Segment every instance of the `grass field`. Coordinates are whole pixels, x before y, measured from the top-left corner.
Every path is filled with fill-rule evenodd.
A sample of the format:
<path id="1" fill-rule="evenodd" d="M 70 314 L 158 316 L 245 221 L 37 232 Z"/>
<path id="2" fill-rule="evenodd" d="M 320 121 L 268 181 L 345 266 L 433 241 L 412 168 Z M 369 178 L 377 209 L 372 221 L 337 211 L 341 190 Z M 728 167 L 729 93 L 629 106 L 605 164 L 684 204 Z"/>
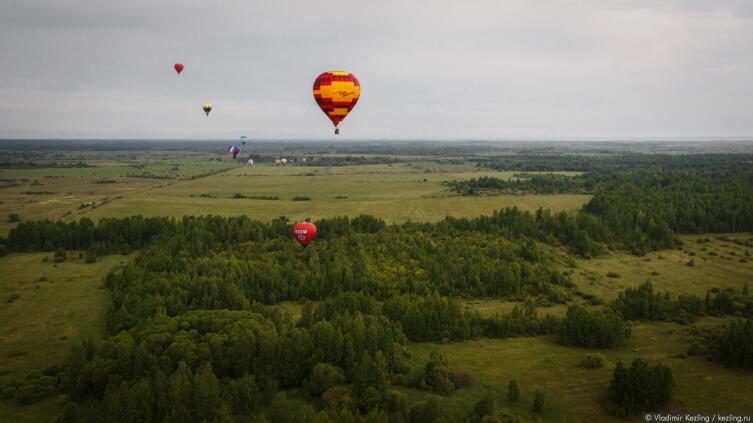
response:
<path id="1" fill-rule="evenodd" d="M 730 287 L 740 289 L 745 282 L 753 285 L 753 259 L 745 255 L 752 249 L 727 241 L 723 241 L 712 235 L 682 236 L 685 246 L 680 250 L 666 250 L 649 253 L 642 257 L 625 254 L 615 253 L 589 260 L 577 259 L 577 267 L 573 274 L 573 280 L 581 290 L 605 300 L 611 300 L 626 288 L 638 286 L 646 281 L 651 281 L 655 290 L 668 291 L 674 295 L 685 294 L 692 294 L 703 297 L 708 289 L 716 287 L 721 289 Z M 746 234 L 729 234 L 726 239 L 749 239 L 753 236 Z M 608 272 L 614 272 L 619 277 L 607 277 Z M 688 265 L 689 260 L 693 260 L 693 266 Z"/>
<path id="2" fill-rule="evenodd" d="M 292 219 L 332 217 L 342 215 L 372 214 L 391 222 L 440 220 L 446 216 L 473 217 L 506 207 L 516 206 L 525 210 L 534 210 L 540 207 L 556 210 L 576 210 L 589 199 L 589 195 L 517 195 L 465 197 L 452 194 L 441 182 L 482 176 L 511 177 L 515 173 L 481 171 L 474 166 L 416 162 L 382 165 L 319 167 L 260 165 L 250 169 L 225 162 L 178 162 L 140 164 L 136 167 L 119 165 L 71 168 L 1 169 L 0 177 L 0 187 L 0 234 L 6 234 L 14 224 L 6 219 L 10 213 L 17 213 L 25 220 L 119 217 L 141 214 L 145 216 L 175 216 L 208 214 L 231 215 L 247 215 L 254 219 L 269 220 L 284 215 Z M 231 171 L 195 179 L 191 176 L 234 167 Z M 279 200 L 232 198 L 236 193 L 251 197 L 278 197 Z M 310 201 L 292 201 L 294 196 L 308 196 Z M 154 175 L 170 179 L 132 177 L 135 175 Z M 576 172 L 558 172 L 571 175 Z"/>
<path id="3" fill-rule="evenodd" d="M 112 268 L 130 259 L 124 256 L 108 256 L 93 264 L 86 264 L 76 258 L 62 263 L 53 263 L 51 253 L 33 253 L 29 254 L 14 254 L 0 258 L 0 292 L 0 372 L 22 376 L 32 370 L 40 370 L 51 365 L 62 364 L 67 360 L 71 346 L 88 336 L 96 340 L 104 335 L 105 312 L 107 304 L 107 292 L 102 286 L 105 274 Z M 48 421 L 61 411 L 62 403 L 55 398 L 25 406 L 19 406 L 11 401 L 0 401 L 0 421 L 29 422 Z M 19 297 L 12 302 L 7 302 L 14 293 Z M 49 262 L 43 262 L 43 258 L 49 258 Z"/>
<path id="4" fill-rule="evenodd" d="M 60 168 L 0 169 L 0 234 L 5 235 L 14 224 L 7 219 L 10 213 L 17 213 L 25 220 L 52 219 L 76 219 L 86 215 L 95 208 L 120 199 L 133 193 L 165 187 L 192 176 L 229 168 L 227 163 L 211 162 L 199 162 L 177 163 L 166 162 L 157 164 L 137 164 L 133 166 L 109 165 L 92 167 Z M 142 177 L 145 175 L 165 178 Z"/>
<path id="5" fill-rule="evenodd" d="M 501 340 L 485 339 L 448 344 L 415 343 L 410 346 L 414 354 L 413 358 L 415 366 L 421 366 L 428 360 L 430 352 L 436 349 L 445 356 L 452 370 L 470 372 L 476 381 L 473 387 L 456 391 L 451 400 L 442 401 L 449 414 L 471 409 L 486 388 L 496 390 L 502 395 L 506 392 L 507 383 L 514 378 L 521 389 L 521 401 L 517 405 L 502 402 L 502 406 L 511 408 L 515 413 L 537 415 L 530 411 L 534 390 L 542 390 L 546 396 L 546 411 L 539 416 L 545 421 L 561 421 L 567 417 L 575 421 L 627 421 L 603 414 L 599 398 L 605 392 L 617 361 L 629 362 L 639 356 L 653 363 L 660 362 L 672 368 L 675 384 L 672 408 L 678 410 L 721 410 L 732 412 L 745 412 L 753 409 L 753 397 L 747 389 L 739 389 L 750 384 L 750 375 L 709 363 L 700 358 L 671 358 L 691 347 L 692 339 L 684 327 L 671 323 L 654 323 L 633 325 L 633 338 L 621 349 L 598 351 L 557 345 L 546 337 L 505 339 Z M 578 362 L 590 352 L 602 352 L 607 362 L 603 369 L 584 369 L 577 366 Z M 704 318 L 698 325 L 718 325 L 722 319 Z M 421 394 L 412 390 L 404 390 L 415 396 Z"/>
<path id="6" fill-rule="evenodd" d="M 193 214 L 247 215 L 252 218 L 267 220 L 284 215 L 296 220 L 308 217 L 313 219 L 343 215 L 355 216 L 364 213 L 373 214 L 389 222 L 418 221 L 434 221 L 448 216 L 473 217 L 506 207 L 516 206 L 525 210 L 534 210 L 541 207 L 557 210 L 574 210 L 590 199 L 589 195 L 548 195 L 465 197 L 454 195 L 441 182 L 450 180 L 493 175 L 500 177 L 511 177 L 513 172 L 481 172 L 470 166 L 423 163 L 337 167 L 277 167 L 265 165 L 250 169 L 240 168 L 217 175 L 190 181 L 181 181 L 170 185 L 135 191 L 87 214 L 93 218 L 112 216 L 126 216 L 134 214 L 179 216 Z M 232 198 L 237 193 L 248 197 L 275 196 L 280 200 Z M 292 201 L 294 196 L 307 196 L 311 201 Z"/>

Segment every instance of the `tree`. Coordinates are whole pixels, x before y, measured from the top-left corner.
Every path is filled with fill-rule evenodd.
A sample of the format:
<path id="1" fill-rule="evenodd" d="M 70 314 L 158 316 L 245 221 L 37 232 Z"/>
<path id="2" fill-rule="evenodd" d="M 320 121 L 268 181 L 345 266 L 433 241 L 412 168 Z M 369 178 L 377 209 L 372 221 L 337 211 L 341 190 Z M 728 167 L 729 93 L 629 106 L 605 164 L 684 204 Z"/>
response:
<path id="1" fill-rule="evenodd" d="M 210 363 L 206 362 L 194 376 L 193 389 L 193 399 L 192 404 L 195 411 L 195 416 L 198 421 L 208 421 L 212 419 L 222 403 L 220 396 L 220 383 L 213 371 Z"/>
<path id="2" fill-rule="evenodd" d="M 440 352 L 435 350 L 431 352 L 429 360 L 424 367 L 424 380 L 428 388 L 442 395 L 450 395 L 454 390 L 454 385 L 449 377 L 448 365 L 445 359 Z"/>
<path id="3" fill-rule="evenodd" d="M 613 312 L 605 311 L 589 311 L 583 307 L 575 305 L 569 307 L 565 318 L 560 326 L 558 341 L 564 344 L 593 348 L 609 348 L 620 345 L 630 336 L 630 330 L 620 316 Z"/>
<path id="4" fill-rule="evenodd" d="M 284 423 L 293 422 L 294 414 L 290 406 L 284 393 L 278 393 L 271 402 L 266 414 L 270 422 L 277 422 Z"/>
<path id="5" fill-rule="evenodd" d="M 671 401 L 672 391 L 672 370 L 662 365 L 649 366 L 645 360 L 637 358 L 632 363 L 631 367 L 627 368 L 619 361 L 616 367 L 608 391 L 609 398 L 618 408 L 620 414 L 629 415 L 634 413 L 658 410 Z"/>
<path id="6" fill-rule="evenodd" d="M 381 391 L 384 387 L 386 381 L 387 373 L 386 362 L 381 352 L 377 352 L 376 360 L 372 358 L 368 352 L 364 352 L 361 359 L 356 366 L 354 370 L 353 381 L 353 388 L 356 395 L 360 396 L 361 392 L 368 387 L 373 387 Z"/>

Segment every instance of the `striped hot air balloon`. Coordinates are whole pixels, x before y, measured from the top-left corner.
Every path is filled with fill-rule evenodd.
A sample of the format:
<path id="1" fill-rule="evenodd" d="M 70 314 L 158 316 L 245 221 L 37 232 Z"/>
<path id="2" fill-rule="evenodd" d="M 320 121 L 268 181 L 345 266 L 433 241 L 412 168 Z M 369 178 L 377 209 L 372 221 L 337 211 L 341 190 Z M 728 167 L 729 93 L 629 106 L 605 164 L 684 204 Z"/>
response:
<path id="1" fill-rule="evenodd" d="M 232 145 L 228 147 L 227 152 L 232 154 L 232 158 L 235 160 L 239 153 L 240 153 L 241 149 L 238 145 Z"/>
<path id="2" fill-rule="evenodd" d="M 317 103 L 322 110 L 329 118 L 335 126 L 335 134 L 339 134 L 339 124 L 355 106 L 360 96 L 360 84 L 354 75 L 348 72 L 342 71 L 331 71 L 323 73 L 317 77 L 314 83 L 313 90 L 314 97 Z"/>

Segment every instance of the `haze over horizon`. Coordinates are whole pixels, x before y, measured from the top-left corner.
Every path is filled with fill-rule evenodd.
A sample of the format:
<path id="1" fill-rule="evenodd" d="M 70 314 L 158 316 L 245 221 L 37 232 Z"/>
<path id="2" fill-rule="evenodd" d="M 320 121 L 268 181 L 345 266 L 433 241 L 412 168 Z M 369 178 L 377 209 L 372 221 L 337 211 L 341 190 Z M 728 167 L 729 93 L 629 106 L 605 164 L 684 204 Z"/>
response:
<path id="1" fill-rule="evenodd" d="M 373 140 L 439 139 L 443 140 L 736 139 L 753 137 L 753 2 L 688 0 L 550 2 L 545 6 L 523 1 L 359 1 L 331 5 L 293 0 L 257 4 L 238 0 L 221 3 L 167 0 L 156 3 L 143 0 L 118 3 L 40 0 L 35 2 L 7 1 L 0 4 L 0 127 L 0 138 L 235 139 L 243 133 L 252 139 Z M 338 69 L 354 72 L 362 86 L 361 100 L 341 126 L 342 135 L 335 138 L 331 124 L 312 99 L 311 85 L 321 71 Z M 207 119 L 200 108 L 204 101 L 216 107 Z M 171 67 L 178 61 L 187 67 L 179 77 Z"/>

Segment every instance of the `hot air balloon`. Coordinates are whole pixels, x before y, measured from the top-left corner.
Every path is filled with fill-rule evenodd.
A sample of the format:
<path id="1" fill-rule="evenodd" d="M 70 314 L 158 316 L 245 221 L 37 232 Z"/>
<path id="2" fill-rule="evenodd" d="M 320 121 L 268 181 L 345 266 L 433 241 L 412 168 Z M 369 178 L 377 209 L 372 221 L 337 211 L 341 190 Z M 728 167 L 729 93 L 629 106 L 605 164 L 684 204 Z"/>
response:
<path id="1" fill-rule="evenodd" d="M 248 141 L 248 137 L 244 135 L 240 137 L 241 143 L 241 144 L 245 146 L 246 144 L 247 139 Z"/>
<path id="2" fill-rule="evenodd" d="M 276 166 L 279 165 L 283 164 L 282 163 L 280 159 L 276 159 L 274 163 L 275 163 Z"/>
<path id="3" fill-rule="evenodd" d="M 284 165 L 287 163 L 287 159 L 283 158 L 279 161 Z"/>
<path id="4" fill-rule="evenodd" d="M 208 103 L 204 103 L 206 104 L 203 104 L 202 108 L 208 117 L 213 107 L 212 104 Z"/>
<path id="5" fill-rule="evenodd" d="M 235 145 L 232 145 L 228 147 L 227 151 L 230 153 L 232 153 L 232 158 L 235 159 L 236 159 L 237 155 L 240 153 L 241 149 L 239 146 Z"/>
<path id="6" fill-rule="evenodd" d="M 314 97 L 317 103 L 322 110 L 329 118 L 335 126 L 335 134 L 339 134 L 339 124 L 355 106 L 360 96 L 360 84 L 354 75 L 348 72 L 340 71 L 331 71 L 323 73 L 317 77 L 314 83 L 313 90 Z"/>
<path id="7" fill-rule="evenodd" d="M 254 163 L 253 159 L 249 159 L 247 162 L 245 167 L 247 168 L 250 167 L 254 167 Z"/>
<path id="8" fill-rule="evenodd" d="M 180 63 L 176 63 L 174 66 L 175 71 L 179 74 L 183 71 L 184 67 L 184 65 Z"/>
<path id="9" fill-rule="evenodd" d="M 293 227 L 293 234 L 296 240 L 305 248 L 309 243 L 313 241 L 316 236 L 316 227 L 313 223 L 306 221 L 296 223 Z"/>

